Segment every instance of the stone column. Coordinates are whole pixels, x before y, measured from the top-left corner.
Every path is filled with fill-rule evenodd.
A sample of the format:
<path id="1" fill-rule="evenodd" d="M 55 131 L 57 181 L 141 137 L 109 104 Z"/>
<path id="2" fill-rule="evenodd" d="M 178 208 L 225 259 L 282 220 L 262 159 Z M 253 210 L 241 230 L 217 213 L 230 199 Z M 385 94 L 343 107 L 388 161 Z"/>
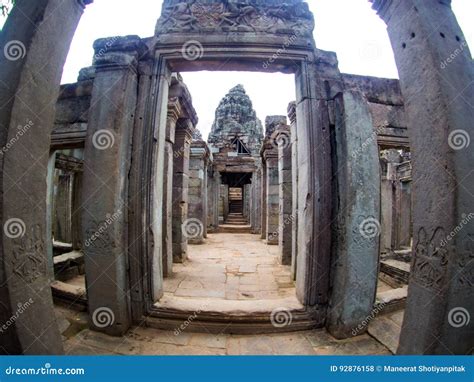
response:
<path id="1" fill-rule="evenodd" d="M 83 227 L 86 240 L 84 249 L 89 311 L 92 328 L 113 335 L 123 335 L 131 324 L 127 252 L 128 244 L 128 232 L 126 208 L 131 151 L 131 138 L 133 130 L 138 91 L 137 80 L 138 59 L 145 52 L 146 48 L 139 38 L 134 36 L 97 40 L 94 44 L 95 52 L 95 74 L 84 157 L 84 195 L 88 195 L 84 201 Z M 107 317 L 106 326 L 101 320 Z"/>
<path id="2" fill-rule="evenodd" d="M 381 159 L 384 172 L 381 178 L 381 253 L 389 253 L 395 249 L 394 234 L 396 229 L 395 225 L 397 220 L 396 216 L 395 199 L 397 167 L 401 158 L 398 150 L 383 150 Z"/>
<path id="3" fill-rule="evenodd" d="M 163 234 L 163 238 L 162 242 L 163 248 L 163 255 L 162 259 L 163 263 L 163 276 L 167 277 L 172 274 L 173 258 L 172 222 L 173 212 L 173 175 L 174 149 L 176 124 L 181 113 L 181 108 L 178 98 L 174 97 L 169 99 L 168 104 L 168 111 L 166 129 L 164 160 L 163 189 L 164 189 L 163 206 L 163 220 L 162 224 Z"/>
<path id="4" fill-rule="evenodd" d="M 292 227 L 293 223 L 292 208 L 292 169 L 291 134 L 289 126 L 280 126 L 277 131 L 276 140 L 278 147 L 278 160 L 279 182 L 279 249 L 281 264 L 286 265 L 291 265 L 292 261 Z"/>
<path id="5" fill-rule="evenodd" d="M 58 97 L 60 80 L 70 44 L 86 3 L 72 0 L 39 0 L 34 2 L 18 1 L 8 18 L 0 36 L 2 51 L 0 58 L 0 146 L 4 149 L 0 159 L 0 194 L 1 200 L 0 217 L 2 228 L 0 239 L 0 320 L 2 324 L 16 317 L 7 330 L 0 331 L 0 354 L 61 354 L 63 350 L 61 337 L 56 322 L 49 283 L 47 260 L 46 256 L 49 233 L 47 229 L 47 172 L 50 144 L 50 134 L 55 120 L 55 104 Z"/>
<path id="6" fill-rule="evenodd" d="M 335 221 L 333 227 L 333 254 L 331 276 L 331 295 L 328 313 L 328 328 L 332 335 L 340 339 L 363 333 L 358 328 L 371 314 L 374 307 L 377 284 L 380 228 L 380 187 L 379 156 L 377 143 L 373 133 L 373 123 L 366 101 L 360 93 L 346 91 L 335 99 L 335 142 L 337 169 L 336 175 L 337 197 L 335 203 Z"/>
<path id="7" fill-rule="evenodd" d="M 277 129 L 281 126 L 286 126 L 286 116 L 268 116 L 265 122 L 266 128 L 265 137 L 261 151 L 262 157 L 265 163 L 266 185 L 266 214 L 265 218 L 266 232 L 266 240 L 268 245 L 278 245 L 279 239 L 279 175 L 278 152 L 278 134 Z"/>
<path id="8" fill-rule="evenodd" d="M 190 150 L 193 130 L 194 128 L 190 120 L 186 119 L 179 119 L 177 125 L 175 142 L 173 148 L 174 153 L 173 178 L 173 206 L 172 227 L 173 249 L 173 261 L 176 263 L 181 263 L 187 259 L 187 238 L 184 234 L 184 229 L 188 215 L 189 170 Z"/>
<path id="9" fill-rule="evenodd" d="M 72 190 L 74 174 L 62 171 L 61 171 L 57 177 L 56 192 L 54 203 L 54 213 L 55 217 L 54 222 L 54 229 L 53 233 L 55 240 L 66 243 L 72 243 L 71 230 L 72 195 L 73 196 Z"/>
<path id="10" fill-rule="evenodd" d="M 207 223 L 207 164 L 209 153 L 206 142 L 199 140 L 193 140 L 191 147 L 191 151 L 189 169 L 189 193 L 188 222 L 185 226 L 184 229 L 188 238 L 188 242 L 192 244 L 202 244 L 206 235 Z"/>
<path id="11" fill-rule="evenodd" d="M 291 102 L 288 107 L 288 114 L 290 122 L 291 136 L 291 148 L 292 180 L 292 219 L 293 217 L 292 226 L 292 250 L 291 248 L 292 257 L 291 268 L 293 280 L 296 280 L 297 259 L 298 253 L 298 151 L 297 153 L 298 145 L 297 123 L 296 118 L 296 102 Z"/>
<path id="12" fill-rule="evenodd" d="M 303 305 L 311 307 L 324 307 L 328 304 L 331 250 L 332 202 L 334 195 L 332 188 L 333 175 L 332 166 L 331 133 L 329 117 L 329 102 L 337 94 L 341 92 L 342 84 L 335 54 L 330 52 L 316 51 L 315 63 L 304 62 L 296 74 L 298 135 L 298 254 L 296 285 L 296 293 L 299 300 Z"/>
<path id="13" fill-rule="evenodd" d="M 222 204 L 223 212 L 222 210 L 223 216 L 222 214 L 224 223 L 227 219 L 229 212 L 229 186 L 225 184 L 221 186 L 221 194 Z"/>
<path id="14" fill-rule="evenodd" d="M 261 173 L 262 171 L 260 167 L 253 173 L 252 182 L 252 206 L 251 210 L 252 222 L 252 234 L 261 234 L 261 187 L 262 177 Z"/>
<path id="15" fill-rule="evenodd" d="M 250 215 L 249 217 L 250 209 L 250 184 L 247 184 L 243 186 L 243 215 L 245 219 L 250 222 Z"/>
<path id="16" fill-rule="evenodd" d="M 261 231 L 261 239 L 266 239 L 267 235 L 267 228 L 266 224 L 267 218 L 267 172 L 265 160 L 266 159 L 262 158 L 262 166 L 261 189 L 261 198 L 260 196 L 261 204 L 261 217 L 260 221 Z"/>
<path id="17" fill-rule="evenodd" d="M 397 213 L 395 249 L 400 249 L 412 246 L 411 245 L 412 231 L 412 217 L 411 210 L 412 206 L 411 199 L 411 187 L 412 177 L 411 173 L 412 167 L 410 161 L 405 161 L 397 166 L 396 170 L 397 174 L 396 189 L 396 209 Z"/>
<path id="18" fill-rule="evenodd" d="M 214 171 L 211 164 L 208 170 L 208 232 L 213 233 L 217 231 L 219 224 L 219 179 L 218 172 Z"/>
<path id="19" fill-rule="evenodd" d="M 395 54 L 408 121 L 413 167 L 413 215 L 414 255 L 409 286 L 407 303 L 398 352 L 402 354 L 469 354 L 474 346 L 474 322 L 472 318 L 474 310 L 474 267 L 473 256 L 474 220 L 465 218 L 474 211 L 474 174 L 472 167 L 474 156 L 471 140 L 474 136 L 474 95 L 472 58 L 465 39 L 450 6 L 451 1 L 396 0 L 388 1 L 373 1 L 375 8 L 386 23 Z"/>
<path id="20" fill-rule="evenodd" d="M 74 176 L 73 189 L 72 212 L 72 248 L 77 251 L 83 249 L 82 222 L 82 198 L 83 176 L 83 169 L 80 171 L 75 172 Z"/>

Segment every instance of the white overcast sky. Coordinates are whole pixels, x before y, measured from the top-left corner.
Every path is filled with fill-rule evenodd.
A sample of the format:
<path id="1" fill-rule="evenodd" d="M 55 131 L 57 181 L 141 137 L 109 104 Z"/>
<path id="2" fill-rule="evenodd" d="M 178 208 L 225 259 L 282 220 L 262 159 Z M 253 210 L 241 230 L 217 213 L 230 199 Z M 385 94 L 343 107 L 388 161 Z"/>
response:
<path id="1" fill-rule="evenodd" d="M 341 72 L 393 78 L 398 77 L 392 51 L 384 23 L 375 14 L 367 0 L 308 0 L 309 5 L 316 18 L 315 40 L 318 48 L 336 52 L 338 56 Z M 75 82 L 80 69 L 91 64 L 93 54 L 92 45 L 96 38 L 135 34 L 141 37 L 148 37 L 153 35 L 156 22 L 160 14 L 162 1 L 158 0 L 96 0 L 88 6 L 79 24 L 64 70 L 62 83 Z M 233 72 L 197 72 L 195 73 L 183 73 L 183 77 L 191 92 L 200 121 L 198 125 L 206 138 L 210 130 L 214 117 L 215 110 L 221 98 L 236 84 L 242 83 L 252 100 L 258 116 L 264 122 L 266 115 L 284 115 L 289 102 L 296 97 L 293 75 Z M 453 0 L 452 5 L 470 47 L 474 50 L 474 0 Z"/>

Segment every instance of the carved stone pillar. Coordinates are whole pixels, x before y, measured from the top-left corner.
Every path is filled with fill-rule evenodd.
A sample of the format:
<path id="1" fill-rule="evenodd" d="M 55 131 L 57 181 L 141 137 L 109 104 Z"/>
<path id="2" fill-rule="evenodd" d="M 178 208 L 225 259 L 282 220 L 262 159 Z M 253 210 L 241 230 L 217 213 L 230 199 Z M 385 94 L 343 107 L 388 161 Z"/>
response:
<path id="1" fill-rule="evenodd" d="M 68 243 L 72 243 L 71 230 L 71 222 L 72 200 L 72 188 L 74 175 L 66 172 L 58 174 L 56 181 L 56 192 L 54 204 L 54 214 L 55 214 L 53 235 L 56 240 L 61 242 Z"/>
<path id="2" fill-rule="evenodd" d="M 94 62 L 96 71 L 93 90 L 85 149 L 84 182 L 84 204 L 83 225 L 85 241 L 85 263 L 91 328 L 113 335 L 123 335 L 130 326 L 130 303 L 127 252 L 128 245 L 127 204 L 128 178 L 130 167 L 131 143 L 138 93 L 137 76 L 138 58 L 146 52 L 146 47 L 137 36 L 116 37 L 111 45 L 110 39 L 97 40 L 94 45 L 96 53 Z M 104 324 L 104 317 L 108 318 Z"/>
<path id="3" fill-rule="evenodd" d="M 267 228 L 266 224 L 267 218 L 267 173 L 266 164 L 264 158 L 262 158 L 262 165 L 261 188 L 261 198 L 260 196 L 261 204 L 261 217 L 260 221 L 261 231 L 261 239 L 266 239 L 267 233 Z"/>
<path id="4" fill-rule="evenodd" d="M 380 188 L 379 157 L 377 143 L 374 138 L 372 118 L 365 99 L 359 93 L 346 91 L 335 99 L 335 144 L 337 165 L 336 182 L 337 197 L 335 203 L 335 217 L 333 225 L 334 238 L 331 277 L 331 295 L 328 313 L 328 329 L 335 338 L 347 338 L 360 333 L 358 328 L 372 313 L 374 306 L 377 286 L 380 228 Z"/>
<path id="5" fill-rule="evenodd" d="M 164 188 L 163 207 L 163 220 L 162 224 L 163 234 L 163 276 L 167 277 L 172 274 L 173 256 L 172 224 L 173 208 L 173 170 L 174 154 L 173 147 L 175 140 L 175 136 L 176 124 L 181 113 L 181 109 L 178 98 L 171 98 L 168 102 L 168 112 L 166 130 L 166 135 L 164 159 L 163 190 Z"/>
<path id="6" fill-rule="evenodd" d="M 296 74 L 297 92 L 296 108 L 298 124 L 298 242 L 298 255 L 296 285 L 296 293 L 299 300 L 306 306 L 315 307 L 324 306 L 328 303 L 329 293 L 329 276 L 331 252 L 331 233 L 333 192 L 332 183 L 333 178 L 330 127 L 328 103 L 342 89 L 336 58 L 334 53 L 318 51 L 316 60 L 317 64 L 305 63 Z M 309 87 L 304 84 L 311 83 Z"/>
<path id="7" fill-rule="evenodd" d="M 189 189 L 188 223 L 185 225 L 184 229 L 188 238 L 188 242 L 192 244 L 202 244 L 206 236 L 207 224 L 207 167 L 209 155 L 209 150 L 206 143 L 201 140 L 194 140 L 191 145 L 191 150 L 189 170 Z"/>
<path id="8" fill-rule="evenodd" d="M 0 219 L 2 227 L 0 238 L 0 323 L 9 323 L 8 329 L 0 331 L 0 354 L 61 354 L 63 350 L 61 338 L 54 313 L 48 274 L 47 247 L 49 232 L 47 228 L 47 173 L 51 131 L 55 117 L 55 103 L 58 98 L 60 79 L 71 41 L 83 11 L 84 3 L 72 0 L 40 0 L 33 2 L 17 2 L 6 22 L 1 35 L 0 78 L 0 142 L 3 152 L 0 156 L 0 194 L 1 198 Z"/>
<path id="9" fill-rule="evenodd" d="M 219 177 L 218 172 L 214 171 L 211 163 L 208 170 L 208 228 L 208 232 L 213 233 L 217 231 L 219 224 Z"/>
<path id="10" fill-rule="evenodd" d="M 474 85 L 474 74 L 471 55 L 464 37 L 450 6 L 451 1 L 396 0 L 384 1 L 373 1 L 374 7 L 388 26 L 388 31 L 395 54 L 407 116 L 413 167 L 412 201 L 413 205 L 413 258 L 405 315 L 398 352 L 402 354 L 466 354 L 471 352 L 474 345 L 474 277 L 474 219 L 466 219 L 474 210 L 474 174 L 472 167 L 474 156 L 471 140 L 474 136 Z"/>
<path id="11" fill-rule="evenodd" d="M 266 242 L 270 245 L 278 245 L 279 229 L 279 188 L 278 181 L 279 183 L 278 162 L 278 152 L 274 146 L 271 143 L 264 146 L 262 154 L 263 155 L 266 168 L 265 172 L 266 176 L 266 194 L 265 198 L 266 204 L 265 224 Z"/>
<path id="12" fill-rule="evenodd" d="M 397 167 L 400 162 L 401 158 L 398 150 L 386 150 L 382 152 L 382 159 L 381 157 L 383 172 L 381 178 L 381 252 L 388 253 L 395 249 L 395 240 L 394 236 L 396 228 L 395 226 L 397 221 L 395 204 L 396 202 L 396 183 Z"/>
<path id="13" fill-rule="evenodd" d="M 292 228 L 293 224 L 292 205 L 292 161 L 291 134 L 289 126 L 280 126 L 277 131 L 275 140 L 278 145 L 278 161 L 279 183 L 279 251 L 281 264 L 286 265 L 291 265 L 292 261 Z"/>
<path id="14" fill-rule="evenodd" d="M 188 200 L 189 178 L 189 171 L 190 149 L 192 139 L 192 135 L 194 127 L 189 119 L 179 119 L 177 125 L 175 141 L 173 148 L 174 154 L 173 177 L 173 204 L 172 228 L 173 250 L 173 261 L 176 263 L 182 263 L 187 257 L 187 238 L 184 232 L 186 232 L 185 226 L 188 215 Z"/>
<path id="15" fill-rule="evenodd" d="M 83 176 L 83 169 L 80 171 L 75 172 L 74 176 L 73 189 L 72 212 L 72 246 L 73 250 L 82 250 L 83 246 L 82 225 L 82 198 Z"/>
<path id="16" fill-rule="evenodd" d="M 288 116 L 290 121 L 291 141 L 291 153 L 292 175 L 292 220 L 292 237 L 291 252 L 292 254 L 291 269 L 293 281 L 296 279 L 296 274 L 298 250 L 298 151 L 297 153 L 298 145 L 297 123 L 296 118 L 296 102 L 291 102 L 288 107 Z"/>
<path id="17" fill-rule="evenodd" d="M 252 234 L 261 234 L 261 195 L 262 171 L 260 167 L 253 173 L 252 180 L 252 204 L 251 212 L 252 219 L 251 224 Z"/>

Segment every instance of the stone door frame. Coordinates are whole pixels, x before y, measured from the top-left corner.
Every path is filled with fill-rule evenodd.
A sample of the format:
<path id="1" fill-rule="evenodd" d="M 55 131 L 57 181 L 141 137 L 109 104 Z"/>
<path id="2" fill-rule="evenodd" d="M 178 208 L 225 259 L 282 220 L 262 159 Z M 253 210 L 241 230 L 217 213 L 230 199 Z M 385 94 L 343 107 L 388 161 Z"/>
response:
<path id="1" fill-rule="evenodd" d="M 129 220 L 130 243 L 141 241 L 143 245 L 131 246 L 129 250 L 132 318 L 138 321 L 149 315 L 160 317 L 160 310 L 155 307 L 157 286 L 163 285 L 162 274 L 154 265 L 162 261 L 153 257 L 160 256 L 159 251 L 153 252 L 153 237 L 148 235 L 149 227 L 153 227 L 153 217 L 150 212 L 153 207 L 153 200 L 160 197 L 160 191 L 154 190 L 152 185 L 160 174 L 159 143 L 155 143 L 166 127 L 167 103 L 169 83 L 173 72 L 212 71 L 255 71 L 260 72 L 294 74 L 296 87 L 299 131 L 305 131 L 305 136 L 315 139 L 314 113 L 309 111 L 304 101 L 313 98 L 315 90 L 320 88 L 319 78 L 312 73 L 313 66 L 318 57 L 318 52 L 309 38 L 297 38 L 291 46 L 285 46 L 288 36 L 266 36 L 262 43 L 255 43 L 256 39 L 249 40 L 245 35 L 238 36 L 233 43 L 226 42 L 226 35 L 206 36 L 206 43 L 199 42 L 202 36 L 168 34 L 158 37 L 153 58 L 152 70 L 154 81 L 150 86 L 152 97 L 147 101 L 144 127 L 147 133 L 137 143 L 144 146 L 137 159 L 134 149 L 131 162 L 140 163 L 139 174 L 129 185 L 129 191 L 131 195 L 138 190 L 146 190 L 142 204 Z M 316 273 L 314 268 L 299 271 L 298 297 L 318 326 L 322 326 L 325 318 L 325 303 L 320 304 L 317 300 L 306 295 L 314 292 L 314 285 L 320 285 L 321 276 Z M 312 217 L 319 216 L 315 209 L 311 213 L 301 213 L 299 217 L 302 226 L 308 227 L 309 246 L 305 248 L 309 257 L 315 258 L 312 245 L 319 239 Z M 319 155 L 325 155 L 326 164 L 331 162 L 330 152 L 316 152 L 310 142 L 305 153 L 308 159 L 308 175 L 313 174 L 313 165 Z M 317 195 L 316 186 L 318 179 L 309 175 L 306 192 L 313 197 Z M 319 257 L 324 258 L 328 268 L 325 273 L 329 274 L 330 246 L 326 253 L 321 253 Z M 198 58 L 190 57 L 186 50 L 194 43 Z M 327 289 L 316 292 L 325 296 L 329 293 Z M 310 267 L 306 261 L 302 266 Z M 313 208 L 316 203 L 310 203 Z M 330 200 L 329 194 L 326 200 Z"/>

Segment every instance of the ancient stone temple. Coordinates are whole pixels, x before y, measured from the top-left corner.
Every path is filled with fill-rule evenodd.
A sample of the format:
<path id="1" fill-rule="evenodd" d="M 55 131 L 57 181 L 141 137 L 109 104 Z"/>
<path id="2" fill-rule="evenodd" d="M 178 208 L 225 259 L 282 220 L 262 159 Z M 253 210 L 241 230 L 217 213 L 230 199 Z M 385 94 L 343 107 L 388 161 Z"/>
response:
<path id="1" fill-rule="evenodd" d="M 219 203 L 219 216 L 221 222 L 227 222 L 230 216 L 231 222 L 238 223 L 250 222 L 248 218 L 249 203 L 255 202 L 250 193 L 249 185 L 256 180 L 261 167 L 260 152 L 263 136 L 263 130 L 261 122 L 257 117 L 251 101 L 242 85 L 237 85 L 222 99 L 215 113 L 215 119 L 208 139 L 208 143 L 213 156 L 213 164 L 212 171 L 218 173 L 218 178 L 220 195 L 218 199 Z"/>
<path id="2" fill-rule="evenodd" d="M 474 90 L 471 54 L 448 0 L 371 0 L 374 9 L 387 25 L 399 73 L 399 80 L 340 73 L 336 53 L 319 50 L 313 37 L 314 18 L 304 0 L 164 0 L 153 37 L 119 36 L 97 39 L 91 66 L 80 71 L 77 82 L 60 86 L 61 73 L 76 25 L 89 1 L 43 0 L 35 2 L 17 1 L 1 34 L 0 108 L 0 188 L 2 232 L 0 236 L 0 354 L 102 354 L 247 354 L 252 353 L 343 354 L 472 354 L 474 302 L 473 258 L 474 216 L 474 151 L 469 145 L 474 133 Z M 197 128 L 199 120 L 190 91 L 180 73 L 200 71 L 245 71 L 293 74 L 297 98 L 283 111 L 259 119 L 242 84 L 222 95 L 207 142 Z M 6 44 L 21 40 L 26 54 L 12 57 Z M 438 60 L 457 52 L 449 66 Z"/>

